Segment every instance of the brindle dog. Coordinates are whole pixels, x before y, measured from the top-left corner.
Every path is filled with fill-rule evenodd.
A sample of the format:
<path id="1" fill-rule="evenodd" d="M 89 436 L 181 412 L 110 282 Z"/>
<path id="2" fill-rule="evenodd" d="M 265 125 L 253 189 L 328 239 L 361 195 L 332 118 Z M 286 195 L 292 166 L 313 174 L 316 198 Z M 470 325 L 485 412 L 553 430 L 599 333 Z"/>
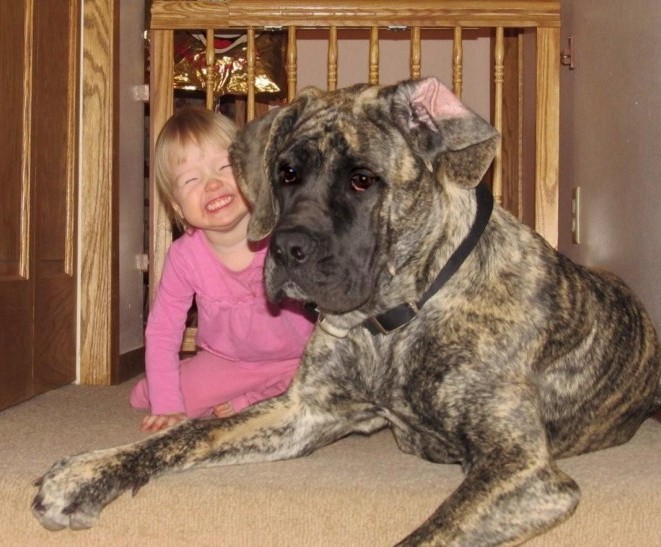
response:
<path id="1" fill-rule="evenodd" d="M 39 481 L 32 512 L 49 529 L 90 527 L 104 506 L 125 490 L 137 489 L 159 474 L 193 467 L 274 460 L 305 455 L 348 434 L 390 428 L 401 449 L 435 462 L 462 464 L 466 479 L 401 545 L 488 545 L 521 543 L 570 517 L 579 500 L 579 486 L 556 466 L 555 459 L 625 443 L 661 403 L 659 344 L 651 321 L 632 292 L 616 277 L 575 265 L 496 204 L 480 182 L 494 155 L 498 133 L 432 78 L 380 88 L 361 85 L 329 93 L 309 89 L 294 102 L 247 126 L 232 149 L 236 175 L 254 209 L 248 236 L 256 240 L 272 232 L 265 274 L 270 297 L 285 295 L 316 303 L 321 315 L 289 392 L 228 419 L 189 421 L 128 446 L 78 455 L 58 461 Z"/>

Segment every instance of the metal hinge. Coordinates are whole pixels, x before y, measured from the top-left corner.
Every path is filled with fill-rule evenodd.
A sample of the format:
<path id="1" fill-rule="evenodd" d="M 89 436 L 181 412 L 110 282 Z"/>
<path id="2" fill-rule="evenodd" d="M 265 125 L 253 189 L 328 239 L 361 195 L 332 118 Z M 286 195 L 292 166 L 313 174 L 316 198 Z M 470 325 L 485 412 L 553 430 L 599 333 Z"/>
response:
<path id="1" fill-rule="evenodd" d="M 574 51 L 572 38 L 571 34 L 568 38 L 567 48 L 563 49 L 560 54 L 560 62 L 562 66 L 568 66 L 570 70 L 575 69 L 575 62 Z"/>

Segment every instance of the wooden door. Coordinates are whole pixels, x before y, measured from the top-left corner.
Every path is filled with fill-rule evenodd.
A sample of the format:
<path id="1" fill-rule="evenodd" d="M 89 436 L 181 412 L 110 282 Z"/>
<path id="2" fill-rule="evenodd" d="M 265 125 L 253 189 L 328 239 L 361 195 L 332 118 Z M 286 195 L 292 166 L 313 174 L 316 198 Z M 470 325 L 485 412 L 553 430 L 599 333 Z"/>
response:
<path id="1" fill-rule="evenodd" d="M 75 245 L 76 205 L 77 67 L 79 0 L 40 2 L 33 0 L 0 2 L 0 65 L 3 76 L 0 85 L 0 164 L 2 172 L 0 181 L 0 408 L 6 407 L 53 388 L 70 383 L 75 379 L 76 306 Z"/>

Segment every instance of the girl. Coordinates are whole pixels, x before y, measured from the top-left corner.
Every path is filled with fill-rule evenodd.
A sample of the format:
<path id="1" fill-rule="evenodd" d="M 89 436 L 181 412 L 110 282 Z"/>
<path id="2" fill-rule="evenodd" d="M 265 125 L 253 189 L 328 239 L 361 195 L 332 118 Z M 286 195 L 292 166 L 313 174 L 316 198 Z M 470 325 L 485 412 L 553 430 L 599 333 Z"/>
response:
<path id="1" fill-rule="evenodd" d="M 293 302 L 277 308 L 267 302 L 263 286 L 262 274 L 268 241 L 262 241 L 255 245 L 248 243 L 247 233 L 250 211 L 235 182 L 229 159 L 228 149 L 237 129 L 228 118 L 202 108 L 184 107 L 172 116 L 163 127 L 155 147 L 155 177 L 164 202 L 184 233 L 173 242 L 167 254 L 162 275 L 148 319 L 146 330 L 146 378 L 135 386 L 130 396 L 131 406 L 151 412 L 143 419 L 141 430 L 155 432 L 190 417 L 229 416 L 261 400 L 281 394 L 288 388 L 313 325 L 303 314 L 302 307 Z M 187 314 L 194 297 L 198 308 L 197 355 L 180 362 L 179 355 Z"/>

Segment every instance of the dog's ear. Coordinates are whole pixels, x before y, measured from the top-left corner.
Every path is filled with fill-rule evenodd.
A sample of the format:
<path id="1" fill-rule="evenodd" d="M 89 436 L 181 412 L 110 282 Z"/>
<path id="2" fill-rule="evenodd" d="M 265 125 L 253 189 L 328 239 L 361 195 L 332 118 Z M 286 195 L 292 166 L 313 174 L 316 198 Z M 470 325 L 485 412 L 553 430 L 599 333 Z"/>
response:
<path id="1" fill-rule="evenodd" d="M 251 217 L 248 229 L 248 240 L 257 241 L 267 236 L 274 228 L 279 215 L 278 206 L 273 194 L 273 170 L 281 141 L 291 130 L 300 113 L 308 101 L 321 93 L 317 88 L 308 88 L 287 106 L 272 110 L 263 116 L 246 124 L 230 147 L 230 155 L 234 173 L 238 186 L 251 207 Z"/>
<path id="2" fill-rule="evenodd" d="M 499 136 L 495 128 L 468 108 L 449 90 L 435 78 L 420 79 L 402 82 L 394 87 L 393 116 L 404 132 L 408 134 L 413 145 L 434 171 L 438 180 L 449 180 L 464 187 L 473 187 L 479 183 L 491 163 L 495 154 Z"/>
<path id="3" fill-rule="evenodd" d="M 268 235 L 274 227 L 277 217 L 276 206 L 272 196 L 270 177 L 264 161 L 264 153 L 274 119 L 279 115 L 279 109 L 274 109 L 257 119 L 245 125 L 229 148 L 230 156 L 235 177 L 239 188 L 251 207 L 251 217 L 248 229 L 248 240 L 257 241 Z"/>

